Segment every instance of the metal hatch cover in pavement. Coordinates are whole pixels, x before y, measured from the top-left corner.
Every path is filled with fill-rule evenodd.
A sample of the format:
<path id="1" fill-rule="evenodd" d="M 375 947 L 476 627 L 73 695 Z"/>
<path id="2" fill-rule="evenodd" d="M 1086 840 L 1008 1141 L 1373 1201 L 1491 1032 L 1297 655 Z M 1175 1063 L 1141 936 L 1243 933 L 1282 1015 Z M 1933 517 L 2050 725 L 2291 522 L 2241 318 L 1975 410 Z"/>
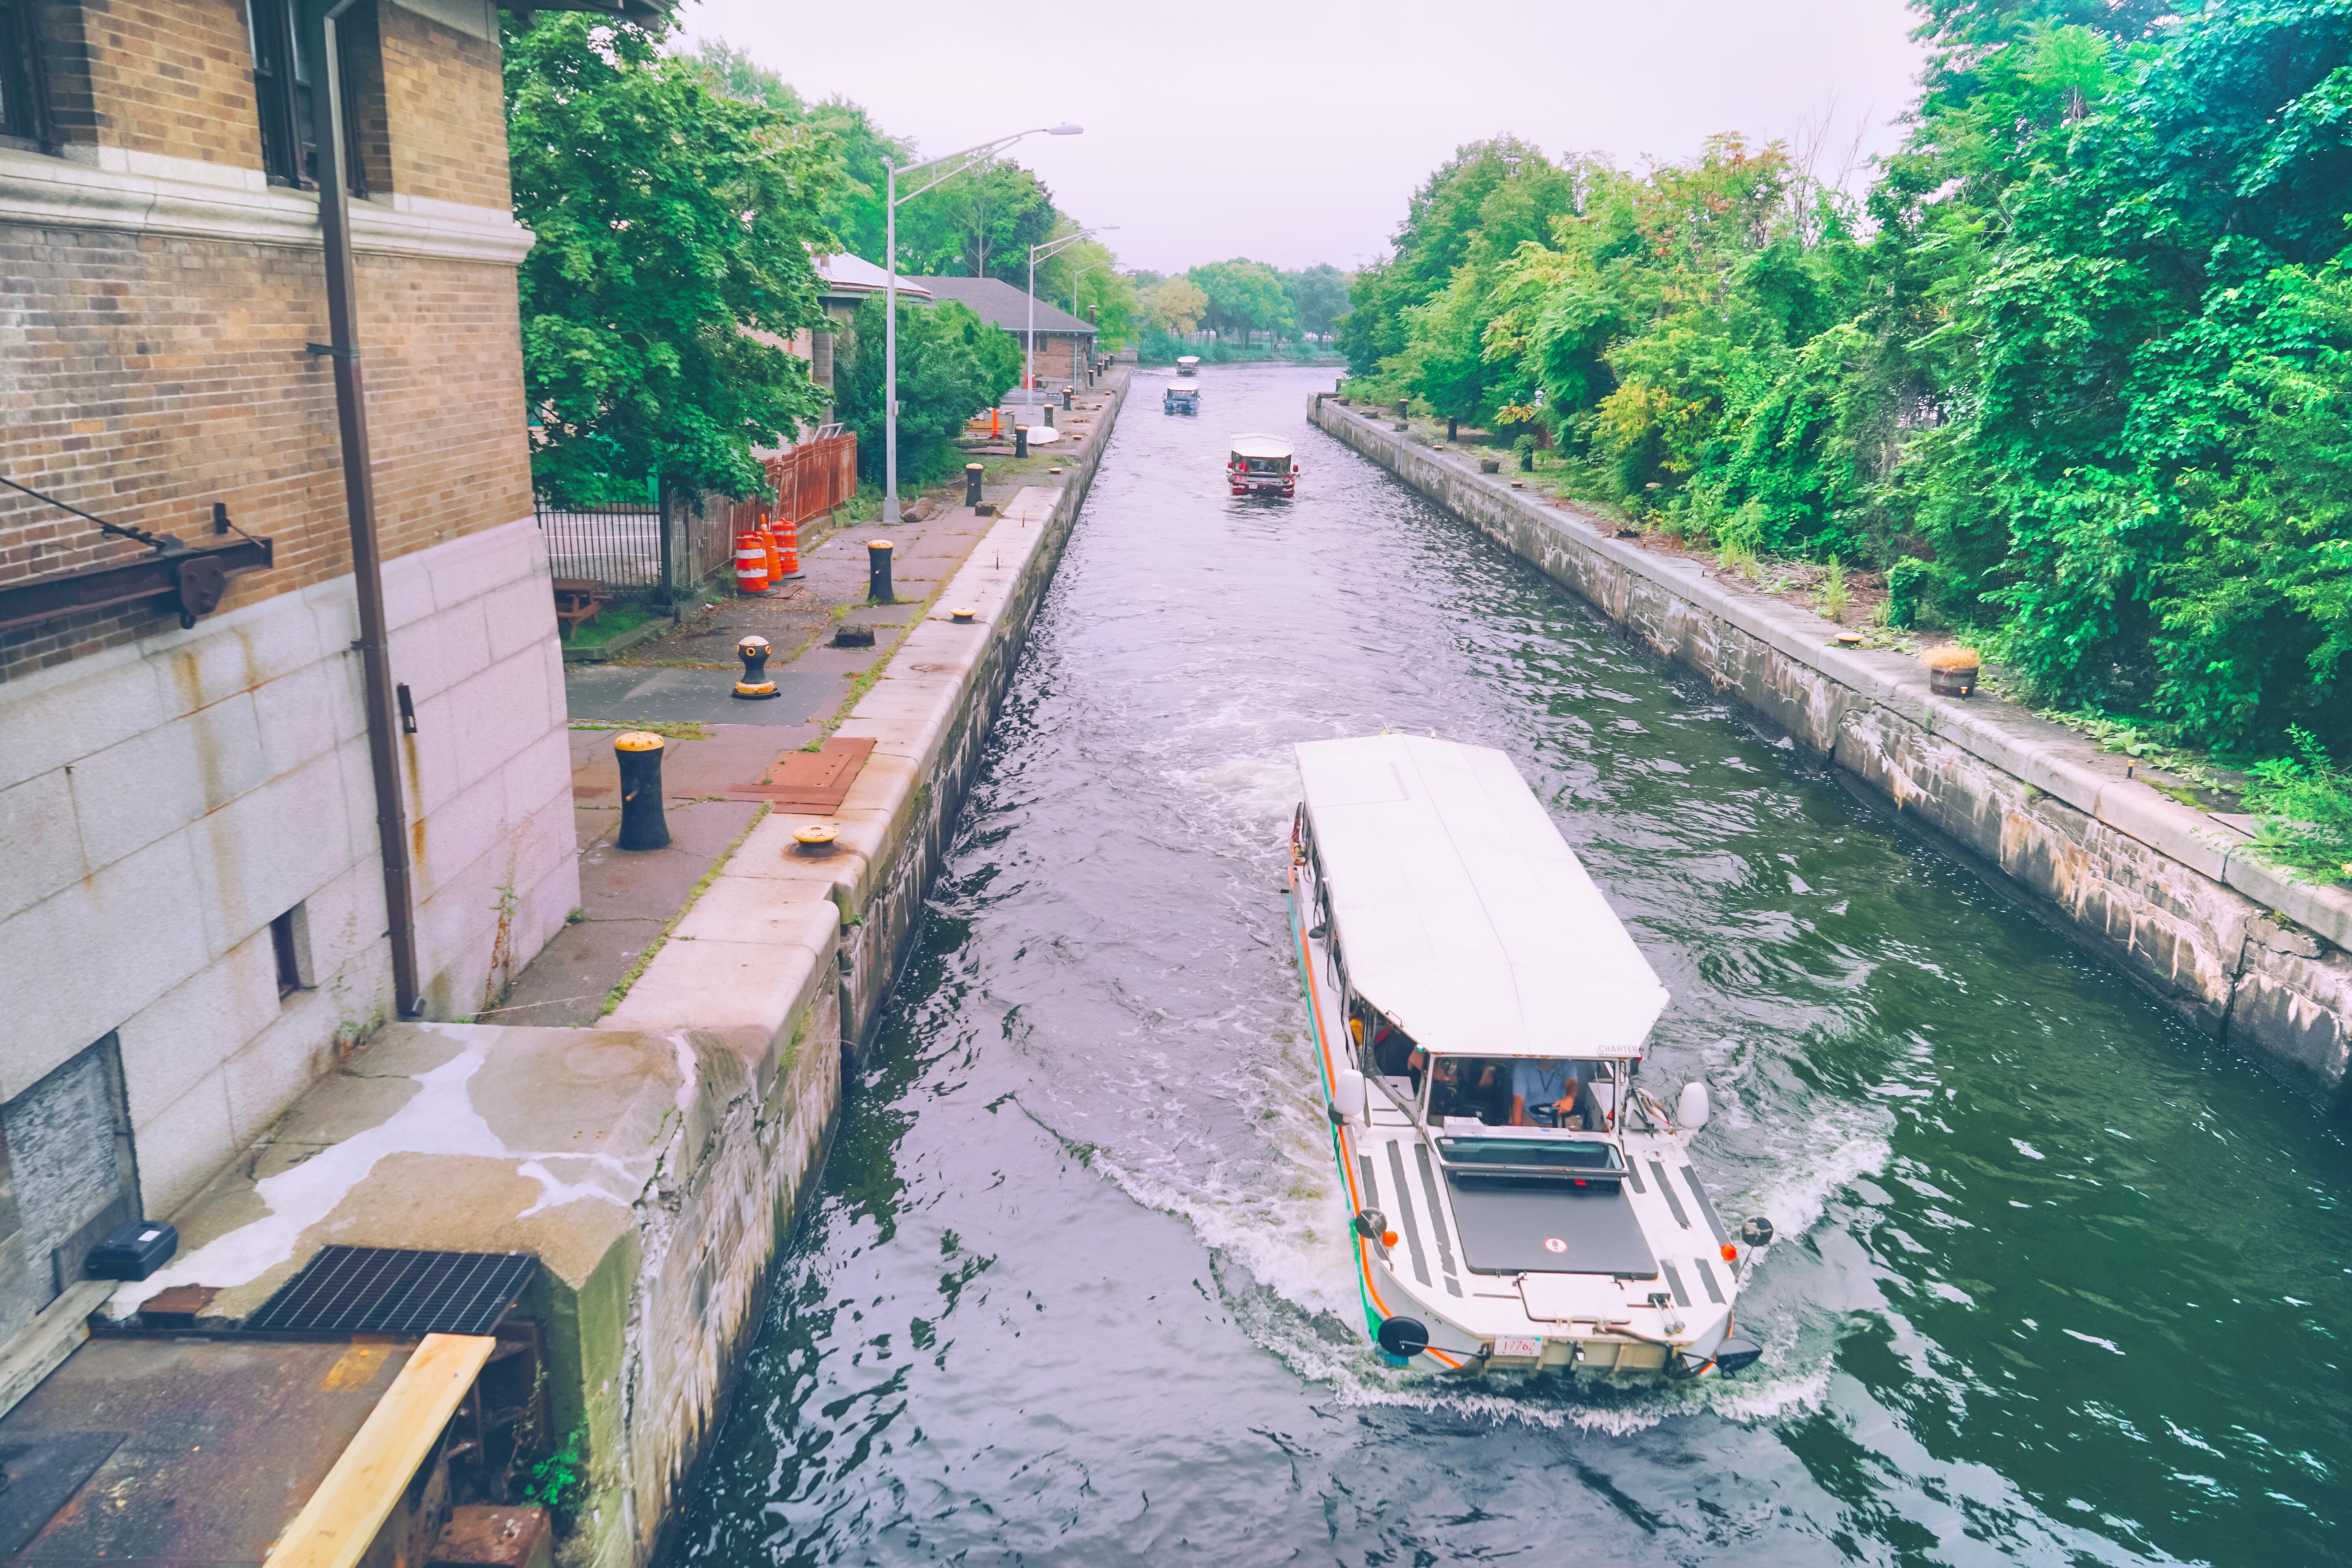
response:
<path id="1" fill-rule="evenodd" d="M 246 1321 L 247 1331 L 488 1335 L 530 1281 L 540 1264 L 534 1254 L 466 1253 L 331 1246 L 324 1248 Z"/>

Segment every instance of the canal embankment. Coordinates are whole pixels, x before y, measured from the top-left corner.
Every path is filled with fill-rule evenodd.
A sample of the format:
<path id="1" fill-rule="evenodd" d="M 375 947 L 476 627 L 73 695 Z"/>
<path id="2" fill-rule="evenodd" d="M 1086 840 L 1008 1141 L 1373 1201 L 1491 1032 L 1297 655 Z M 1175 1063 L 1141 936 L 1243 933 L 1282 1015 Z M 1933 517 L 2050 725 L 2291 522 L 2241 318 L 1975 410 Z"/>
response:
<path id="1" fill-rule="evenodd" d="M 1479 474 L 1469 457 L 1391 429 L 1386 422 L 1318 394 L 1310 421 L 1598 609 L 1664 657 L 1705 677 L 1713 687 L 2032 894 L 2088 947 L 2111 959 L 2210 1033 L 2327 1102 L 2342 1104 L 2352 1053 L 2352 903 L 2342 889 L 2291 882 L 2248 853 L 2242 830 L 2153 788 L 2126 760 L 2014 704 L 1987 696 L 1937 697 L 1917 662 L 1894 651 L 1835 647 L 1833 626 L 1807 610 L 1708 575 L 1696 562 L 1645 552 L 1588 515 L 1512 490 L 1507 479 Z"/>
<path id="2" fill-rule="evenodd" d="M 772 1262 L 824 1158 L 839 1111 L 845 1058 L 854 1060 L 905 957 L 928 889 L 1035 612 L 1082 504 L 1125 391 L 1120 375 L 1051 484 L 1020 488 L 929 585 L 886 660 L 849 685 L 831 731 L 872 746 L 831 816 L 829 847 L 798 840 L 812 815 L 768 810 L 679 892 L 663 937 L 634 963 L 606 1010 L 581 1027 L 425 1021 L 388 1026 L 343 1062 L 177 1215 L 184 1250 L 169 1268 L 116 1294 L 105 1312 L 123 1329 L 165 1288 L 197 1286 L 199 1330 L 236 1330 L 328 1245 L 535 1255 L 541 1266 L 521 1303 L 542 1357 L 549 1489 L 562 1495 L 558 1560 L 575 1568 L 633 1568 L 656 1555 L 673 1500 L 697 1464 L 762 1310 Z"/>

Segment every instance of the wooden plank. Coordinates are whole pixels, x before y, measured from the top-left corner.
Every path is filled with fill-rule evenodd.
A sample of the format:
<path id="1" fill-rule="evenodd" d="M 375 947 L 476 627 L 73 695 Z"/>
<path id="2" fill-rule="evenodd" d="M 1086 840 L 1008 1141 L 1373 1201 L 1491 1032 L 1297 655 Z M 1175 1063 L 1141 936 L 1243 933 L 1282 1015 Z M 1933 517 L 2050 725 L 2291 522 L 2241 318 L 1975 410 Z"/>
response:
<path id="1" fill-rule="evenodd" d="M 268 1552 L 266 1568 L 354 1568 L 369 1549 L 404 1488 L 428 1456 L 496 1347 L 495 1336 L 427 1335 L 318 1489 Z"/>
<path id="2" fill-rule="evenodd" d="M 827 740 L 819 752 L 792 752 L 780 753 L 761 780 L 735 786 L 728 792 L 734 797 L 770 800 L 777 809 L 820 816 L 831 816 L 842 804 L 875 745 L 874 739 L 836 737 Z"/>
<path id="3" fill-rule="evenodd" d="M 115 1281 L 76 1281 L 34 1318 L 0 1352 L 0 1415 L 14 1408 L 88 1338 L 87 1320 L 117 1289 Z"/>

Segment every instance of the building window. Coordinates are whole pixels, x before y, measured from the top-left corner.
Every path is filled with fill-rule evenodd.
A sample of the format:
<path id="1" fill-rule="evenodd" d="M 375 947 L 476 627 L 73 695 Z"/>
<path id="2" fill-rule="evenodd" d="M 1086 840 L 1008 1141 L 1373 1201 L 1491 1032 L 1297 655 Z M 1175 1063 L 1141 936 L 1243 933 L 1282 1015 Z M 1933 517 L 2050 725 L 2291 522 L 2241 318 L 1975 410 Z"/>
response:
<path id="1" fill-rule="evenodd" d="M 37 14 L 38 0 L 0 0 L 0 145 L 50 152 L 58 150 L 46 100 L 46 84 Z"/>
<path id="2" fill-rule="evenodd" d="M 247 0 L 247 18 L 265 173 L 272 184 L 316 189 L 318 122 L 327 111 L 313 91 L 314 73 L 297 27 L 295 0 Z M 346 181 L 353 197 L 369 195 L 363 125 L 381 107 L 381 89 L 368 90 L 381 67 L 373 58 L 377 47 L 373 6 L 362 1 L 337 23 L 344 115 Z M 0 0 L 1 5 L 23 0 Z"/>
<path id="3" fill-rule="evenodd" d="M 281 1002 L 299 991 L 313 988 L 315 981 L 305 904 L 299 904 L 271 921 L 270 933 L 276 967 L 278 989 Z"/>

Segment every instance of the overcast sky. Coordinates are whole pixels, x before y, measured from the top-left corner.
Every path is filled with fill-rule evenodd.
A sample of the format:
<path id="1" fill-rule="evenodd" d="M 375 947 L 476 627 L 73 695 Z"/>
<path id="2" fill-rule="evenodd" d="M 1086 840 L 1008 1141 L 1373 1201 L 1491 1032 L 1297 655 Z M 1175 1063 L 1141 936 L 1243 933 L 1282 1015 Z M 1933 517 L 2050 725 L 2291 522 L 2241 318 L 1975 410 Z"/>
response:
<path id="1" fill-rule="evenodd" d="M 1382 251 L 1411 193 L 1459 143 L 1509 132 L 1546 149 L 1597 152 L 1622 163 L 1691 157 L 1709 133 L 1737 130 L 1760 141 L 1791 136 L 1834 115 L 1840 157 L 1861 131 L 1865 155 L 1895 145 L 1920 64 L 1909 12 L 1896 0 L 1255 0 L 1251 5 L 1003 5 L 907 0 L 828 10 L 767 0 L 689 0 L 682 14 L 688 37 L 725 37 L 815 100 L 839 93 L 869 108 L 885 129 L 942 153 L 1029 125 L 1076 121 L 1084 136 L 1029 139 L 1014 152 L 1081 223 L 1120 226 L 1106 237 L 1127 266 L 1166 271 L 1240 254 L 1290 268 L 1326 260 L 1347 268 Z"/>

